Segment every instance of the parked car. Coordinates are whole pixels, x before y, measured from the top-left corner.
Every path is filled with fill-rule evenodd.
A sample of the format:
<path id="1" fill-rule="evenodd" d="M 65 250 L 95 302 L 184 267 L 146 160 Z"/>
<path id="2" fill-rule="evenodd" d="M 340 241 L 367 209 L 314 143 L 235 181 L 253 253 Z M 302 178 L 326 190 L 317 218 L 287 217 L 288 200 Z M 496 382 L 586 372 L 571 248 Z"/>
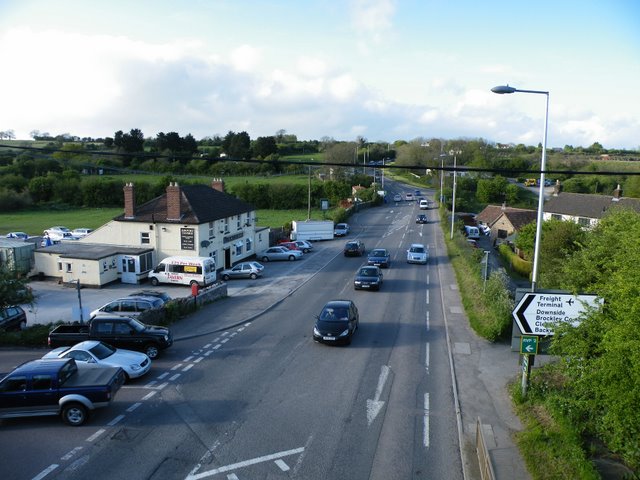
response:
<path id="1" fill-rule="evenodd" d="M 478 227 L 483 234 L 485 235 L 489 235 L 491 234 L 491 230 L 489 226 L 488 225 L 483 223 L 479 223 L 478 226 Z"/>
<path id="2" fill-rule="evenodd" d="M 371 251 L 368 256 L 368 265 L 374 265 L 379 266 L 387 269 L 390 265 L 390 254 L 388 250 L 384 248 L 378 248 Z"/>
<path id="3" fill-rule="evenodd" d="M 25 311 L 19 306 L 12 306 L 4 308 L 0 308 L 0 331 L 2 330 L 6 331 L 19 330 L 26 328 L 27 319 Z"/>
<path id="4" fill-rule="evenodd" d="M 159 355 L 160 350 L 170 347 L 173 343 L 172 332 L 166 327 L 147 325 L 134 318 L 129 317 L 101 315 L 93 318 L 86 324 L 65 324 L 59 325 L 49 332 L 47 345 L 51 348 L 73 345 L 86 340 L 99 340 L 116 347 L 145 352 L 149 358 L 154 359 Z"/>
<path id="5" fill-rule="evenodd" d="M 416 223 L 419 224 L 424 224 L 428 223 L 428 219 L 426 214 L 418 214 L 416 218 Z"/>
<path id="6" fill-rule="evenodd" d="M 350 226 L 346 223 L 339 223 L 335 225 L 334 230 L 334 236 L 339 236 L 337 237 L 349 235 L 348 234 L 350 230 Z"/>
<path id="7" fill-rule="evenodd" d="M 119 367 L 123 369 L 126 375 L 127 379 L 131 379 L 141 377 L 149 371 L 151 366 L 151 361 L 147 355 L 143 353 L 124 349 L 118 349 L 101 341 L 89 340 L 77 344 L 71 347 L 65 346 L 57 348 L 44 355 L 42 359 L 59 358 L 73 358 L 79 365 L 84 364 L 89 366 L 106 367 Z"/>
<path id="8" fill-rule="evenodd" d="M 77 237 L 81 238 L 86 236 L 93 231 L 93 229 L 87 228 L 76 228 L 71 232 L 73 237 Z"/>
<path id="9" fill-rule="evenodd" d="M 138 297 L 128 296 L 114 300 L 90 312 L 90 317 L 94 317 L 101 314 L 121 315 L 123 316 L 134 317 L 149 309 L 156 308 L 160 308 L 164 305 L 164 301 L 160 298 L 154 297 Z"/>
<path id="10" fill-rule="evenodd" d="M 407 263 L 412 263 L 427 264 L 429 256 L 429 251 L 427 246 L 426 248 L 424 244 L 411 244 L 410 248 L 407 251 Z"/>
<path id="11" fill-rule="evenodd" d="M 28 235 L 27 233 L 23 232 L 10 232 L 6 234 L 6 238 L 22 240 L 27 240 L 29 236 Z"/>
<path id="12" fill-rule="evenodd" d="M 349 300 L 332 300 L 325 305 L 319 315 L 317 316 L 313 331 L 313 337 L 315 341 L 320 342 L 337 344 L 338 343 L 350 344 L 353 336 L 359 325 L 359 313 L 357 308 L 353 301 Z"/>
<path id="13" fill-rule="evenodd" d="M 257 262 L 243 262 L 236 265 L 229 269 L 226 269 L 220 272 L 220 276 L 223 280 L 227 281 L 231 279 L 240 278 L 246 278 L 255 279 L 262 275 L 262 273 L 264 266 Z"/>
<path id="14" fill-rule="evenodd" d="M 362 289 L 379 290 L 383 282 L 383 275 L 379 266 L 362 266 L 357 272 L 354 279 L 354 289 L 358 290 Z"/>
<path id="15" fill-rule="evenodd" d="M 344 256 L 360 256 L 364 255 L 365 251 L 365 245 L 362 241 L 358 240 L 353 240 L 346 243 L 343 250 Z"/>
<path id="16" fill-rule="evenodd" d="M 67 227 L 61 226 L 56 226 L 46 229 L 42 234 L 47 237 L 53 241 L 58 241 L 72 237 L 72 233 Z"/>
<path id="17" fill-rule="evenodd" d="M 146 289 L 144 290 L 140 290 L 129 294 L 129 296 L 136 297 L 152 297 L 161 299 L 164 305 L 165 304 L 172 299 L 166 292 L 162 291 L 152 290 Z"/>
<path id="18" fill-rule="evenodd" d="M 278 244 L 278 246 L 286 247 L 290 250 L 298 250 L 302 251 L 301 247 L 300 249 L 296 242 L 290 241 L 283 241 Z"/>
<path id="19" fill-rule="evenodd" d="M 401 202 L 402 200 L 402 196 L 399 194 L 395 194 L 393 198 L 394 202 Z"/>
<path id="20" fill-rule="evenodd" d="M 92 409 L 108 406 L 112 402 L 124 381 L 125 377 L 122 368 L 78 369 L 76 362 L 72 359 L 39 359 L 23 363 L 0 380 L 0 418 L 33 417 L 51 415 L 60 415 L 64 422 L 72 426 L 79 426 L 86 422 Z"/>
<path id="21" fill-rule="evenodd" d="M 303 253 L 309 253 L 312 249 L 313 251 L 313 245 L 309 242 L 305 240 L 297 240 L 293 242 L 297 245 L 299 249 L 303 251 Z"/>
<path id="22" fill-rule="evenodd" d="M 303 252 L 299 250 L 290 250 L 285 247 L 279 246 L 275 246 L 267 249 L 258 254 L 258 258 L 265 262 L 281 260 L 288 260 L 293 261 L 302 258 Z"/>

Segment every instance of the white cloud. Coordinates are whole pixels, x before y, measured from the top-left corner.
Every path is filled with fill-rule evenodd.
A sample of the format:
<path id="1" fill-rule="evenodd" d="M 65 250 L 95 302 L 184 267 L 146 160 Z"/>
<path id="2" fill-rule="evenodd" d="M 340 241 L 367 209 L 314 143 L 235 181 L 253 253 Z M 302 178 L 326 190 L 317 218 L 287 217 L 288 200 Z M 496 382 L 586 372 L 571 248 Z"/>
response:
<path id="1" fill-rule="evenodd" d="M 230 58 L 231 63 L 237 71 L 248 72 L 255 70 L 260 63 L 261 55 L 261 49 L 247 45 L 243 45 L 231 51 Z"/>

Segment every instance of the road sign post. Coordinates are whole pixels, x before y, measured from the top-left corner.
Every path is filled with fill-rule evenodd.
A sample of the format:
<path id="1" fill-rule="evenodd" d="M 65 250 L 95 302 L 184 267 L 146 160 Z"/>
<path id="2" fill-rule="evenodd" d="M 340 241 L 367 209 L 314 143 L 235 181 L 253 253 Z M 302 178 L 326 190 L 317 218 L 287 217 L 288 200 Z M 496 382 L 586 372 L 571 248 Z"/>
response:
<path id="1" fill-rule="evenodd" d="M 538 353 L 538 336 L 521 336 L 521 342 L 520 353 L 524 355 L 534 355 Z"/>
<path id="2" fill-rule="evenodd" d="M 526 396 L 529 383 L 529 379 L 531 370 L 531 364 L 530 357 L 532 357 L 531 360 L 533 360 L 533 355 L 525 354 L 522 359 L 522 380 L 521 385 L 522 393 L 523 397 Z"/>

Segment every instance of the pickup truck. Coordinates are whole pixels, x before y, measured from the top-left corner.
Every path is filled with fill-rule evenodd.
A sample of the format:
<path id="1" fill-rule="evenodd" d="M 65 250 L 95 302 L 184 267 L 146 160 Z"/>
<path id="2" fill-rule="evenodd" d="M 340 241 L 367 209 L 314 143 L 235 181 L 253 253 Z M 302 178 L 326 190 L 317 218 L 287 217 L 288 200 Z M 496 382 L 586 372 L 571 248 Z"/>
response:
<path id="1" fill-rule="evenodd" d="M 79 369 L 74 359 L 41 359 L 27 362 L 19 366 L 0 380 L 0 418 L 9 418 L 60 415 L 65 422 L 72 426 L 82 425 L 88 418 L 90 411 L 102 407 L 108 406 L 124 382 L 125 376 L 123 370 L 118 367 Z"/>
<path id="2" fill-rule="evenodd" d="M 49 333 L 48 340 L 49 347 L 54 348 L 72 345 L 88 340 L 100 340 L 117 348 L 121 348 L 145 352 L 149 358 L 154 359 L 158 357 L 160 351 L 172 345 L 173 339 L 170 329 L 164 327 L 147 325 L 136 319 L 130 317 L 114 316 L 95 316 L 86 324 L 65 324 L 57 326 Z"/>

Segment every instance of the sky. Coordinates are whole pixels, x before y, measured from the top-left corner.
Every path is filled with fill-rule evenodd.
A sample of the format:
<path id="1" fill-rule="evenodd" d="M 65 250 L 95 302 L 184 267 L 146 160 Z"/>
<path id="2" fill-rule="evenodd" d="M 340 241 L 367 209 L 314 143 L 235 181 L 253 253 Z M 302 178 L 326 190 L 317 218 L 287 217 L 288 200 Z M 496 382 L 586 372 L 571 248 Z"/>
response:
<path id="1" fill-rule="evenodd" d="M 633 0 L 539 0 L 532 2 L 485 0 L 60 0 L 0 0 L 0 131 L 13 130 L 17 139 L 29 139 L 31 131 L 98 138 L 137 128 L 147 137 L 170 132 L 201 138 L 245 131 L 253 139 L 283 130 L 301 140 L 320 140 L 326 137 L 348 142 L 361 138 L 374 142 L 423 139 L 484 139 L 491 142 L 536 145 L 543 142 L 546 95 L 522 93 L 496 95 L 489 89 L 506 84 L 522 90 L 548 91 L 548 147 L 589 146 L 598 141 L 606 149 L 640 149 L 640 2 Z"/>

